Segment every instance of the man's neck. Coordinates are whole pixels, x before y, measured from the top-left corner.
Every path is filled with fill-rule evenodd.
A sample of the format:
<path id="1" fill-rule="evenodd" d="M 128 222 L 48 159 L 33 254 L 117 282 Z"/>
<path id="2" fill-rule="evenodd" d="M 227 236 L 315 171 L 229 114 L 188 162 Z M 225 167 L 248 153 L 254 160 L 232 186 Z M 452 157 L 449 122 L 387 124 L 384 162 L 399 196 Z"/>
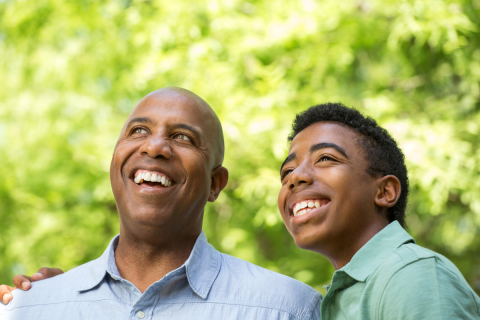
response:
<path id="1" fill-rule="evenodd" d="M 177 238 L 173 241 L 166 242 L 161 244 L 156 243 L 154 244 L 126 236 L 121 234 L 118 245 L 115 251 L 115 259 L 118 270 L 122 278 L 127 280 L 136 286 L 142 293 L 151 285 L 155 282 L 161 279 L 167 274 L 183 265 L 190 255 L 198 236 L 181 239 Z"/>

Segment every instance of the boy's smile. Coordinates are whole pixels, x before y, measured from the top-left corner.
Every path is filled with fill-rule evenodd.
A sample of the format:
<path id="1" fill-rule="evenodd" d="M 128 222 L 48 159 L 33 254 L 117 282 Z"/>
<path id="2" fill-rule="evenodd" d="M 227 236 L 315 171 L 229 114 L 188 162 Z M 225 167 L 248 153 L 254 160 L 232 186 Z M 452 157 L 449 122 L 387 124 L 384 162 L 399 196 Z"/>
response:
<path id="1" fill-rule="evenodd" d="M 362 240 L 367 229 L 372 225 L 372 221 L 381 221 L 383 226 L 389 224 L 386 216 L 379 217 L 379 211 L 375 204 L 375 197 L 378 190 L 377 178 L 373 177 L 367 173 L 368 164 L 362 149 L 357 142 L 363 137 L 351 129 L 339 124 L 331 122 L 319 122 L 308 127 L 302 131 L 293 139 L 289 154 L 281 168 L 282 186 L 278 200 L 278 205 L 288 231 L 292 234 L 297 245 L 302 248 L 318 252 L 326 256 L 331 260 L 338 260 L 334 257 L 340 253 L 344 254 L 352 250 L 356 250 L 364 244 Z"/>

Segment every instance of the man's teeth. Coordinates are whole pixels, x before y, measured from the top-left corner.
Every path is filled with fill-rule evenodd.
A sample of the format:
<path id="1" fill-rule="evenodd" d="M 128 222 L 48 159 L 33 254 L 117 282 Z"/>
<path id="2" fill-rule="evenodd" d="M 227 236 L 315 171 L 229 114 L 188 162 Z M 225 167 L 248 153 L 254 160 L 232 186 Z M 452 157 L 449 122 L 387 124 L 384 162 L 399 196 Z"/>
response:
<path id="1" fill-rule="evenodd" d="M 306 200 L 296 203 L 293 209 L 294 216 L 300 216 L 305 214 L 314 208 L 318 208 L 326 204 L 327 203 L 323 203 L 319 200 Z"/>
<path id="2" fill-rule="evenodd" d="M 164 176 L 158 175 L 156 173 L 152 173 L 147 171 L 148 172 L 142 172 L 138 173 L 134 179 L 135 183 L 139 184 L 145 181 L 152 182 L 156 182 L 160 183 L 164 186 L 167 186 L 165 187 L 171 186 L 172 182 L 169 179 Z"/>

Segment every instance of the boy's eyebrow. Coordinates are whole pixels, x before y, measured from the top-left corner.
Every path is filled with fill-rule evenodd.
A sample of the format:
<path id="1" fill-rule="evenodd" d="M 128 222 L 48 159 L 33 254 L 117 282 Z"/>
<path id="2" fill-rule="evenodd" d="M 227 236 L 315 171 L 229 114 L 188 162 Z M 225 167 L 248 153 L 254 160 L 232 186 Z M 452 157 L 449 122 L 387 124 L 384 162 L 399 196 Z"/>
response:
<path id="1" fill-rule="evenodd" d="M 312 153 L 319 150 L 327 148 L 333 148 L 339 152 L 348 159 L 348 157 L 346 153 L 343 148 L 333 143 L 319 143 L 310 147 L 309 152 Z M 282 164 L 280 170 L 280 175 L 284 166 L 289 162 L 295 159 L 296 159 L 296 153 L 293 153 L 288 156 Z"/>
<path id="2" fill-rule="evenodd" d="M 333 148 L 335 149 L 348 159 L 348 157 L 344 149 L 337 145 L 333 143 L 319 143 L 310 147 L 310 153 L 312 153 L 318 150 L 328 148 Z"/>

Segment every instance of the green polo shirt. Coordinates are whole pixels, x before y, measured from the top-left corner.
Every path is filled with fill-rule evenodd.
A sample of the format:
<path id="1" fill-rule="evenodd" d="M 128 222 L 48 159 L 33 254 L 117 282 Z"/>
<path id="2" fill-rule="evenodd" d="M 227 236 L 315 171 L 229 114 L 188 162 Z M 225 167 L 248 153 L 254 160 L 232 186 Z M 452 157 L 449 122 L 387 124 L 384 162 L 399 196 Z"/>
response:
<path id="1" fill-rule="evenodd" d="M 370 240 L 356 253 L 348 264 L 334 273 L 331 285 L 326 286 L 327 292 L 321 304 L 322 320 L 339 319 L 476 319 L 480 319 L 480 299 L 470 287 L 455 265 L 443 256 L 415 244 L 414 239 L 402 228 L 398 222 L 394 221 L 387 226 Z"/>

